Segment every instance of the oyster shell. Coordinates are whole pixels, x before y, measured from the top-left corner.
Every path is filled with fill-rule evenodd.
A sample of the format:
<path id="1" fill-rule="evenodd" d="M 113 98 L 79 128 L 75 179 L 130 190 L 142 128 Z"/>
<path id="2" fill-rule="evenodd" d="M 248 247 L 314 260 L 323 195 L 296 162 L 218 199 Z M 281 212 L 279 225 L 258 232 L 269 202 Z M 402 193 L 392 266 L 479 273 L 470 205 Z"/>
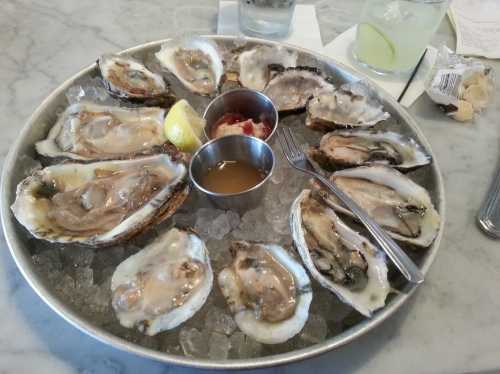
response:
<path id="1" fill-rule="evenodd" d="M 383 110 L 383 106 L 373 99 L 362 93 L 347 88 L 343 88 L 332 92 L 322 92 L 318 94 L 309 101 L 307 105 L 307 109 L 306 126 L 316 130 L 329 131 L 334 129 L 350 127 L 355 128 L 366 128 L 371 127 L 384 120 L 388 119 L 391 115 Z"/>
<path id="2" fill-rule="evenodd" d="M 11 208 L 17 220 L 35 237 L 52 242 L 67 243 L 75 243 L 93 246 L 107 246 L 131 237 L 151 225 L 159 222 L 173 214 L 186 198 L 189 191 L 186 180 L 186 168 L 181 162 L 174 162 L 166 153 L 137 159 L 120 161 L 104 161 L 85 164 L 66 163 L 47 167 L 36 172 L 19 183 L 17 188 L 16 199 Z"/>
<path id="3" fill-rule="evenodd" d="M 297 67 L 293 68 L 289 68 L 277 73 L 269 82 L 263 91 L 273 102 L 279 111 L 293 111 L 303 109 L 306 105 L 309 99 L 320 92 L 330 92 L 334 90 L 334 85 L 324 78 L 317 69 L 308 67 Z"/>
<path id="4" fill-rule="evenodd" d="M 389 235 L 398 240 L 410 243 L 422 247 L 428 247 L 437 235 L 440 225 L 440 217 L 431 201 L 429 194 L 424 188 L 396 170 L 386 166 L 378 165 L 374 166 L 364 166 L 338 171 L 332 174 L 330 178 L 335 184 L 339 188 L 348 195 L 362 208 L 382 227 L 386 230 Z M 342 206 L 336 197 L 330 194 L 315 184 L 315 193 L 321 197 L 325 203 L 337 211 L 352 216 L 351 212 Z"/>
<path id="5" fill-rule="evenodd" d="M 161 50 L 155 54 L 160 64 L 180 80 L 181 83 L 191 92 L 203 95 L 210 95 L 217 92 L 218 86 L 224 71 L 223 63 L 219 54 L 217 45 L 212 41 L 208 39 L 199 37 L 168 41 L 161 46 Z"/>
<path id="6" fill-rule="evenodd" d="M 321 285 L 337 295 L 342 301 L 351 305 L 362 314 L 368 317 L 376 310 L 384 306 L 386 298 L 391 289 L 387 277 L 387 268 L 385 255 L 374 246 L 365 238 L 343 223 L 334 211 L 311 197 L 310 190 L 303 190 L 292 205 L 290 219 L 291 229 L 295 245 L 305 265 L 311 274 Z"/>
<path id="7" fill-rule="evenodd" d="M 203 241 L 194 233 L 172 228 L 147 246 L 118 265 L 111 279 L 112 305 L 118 319 L 123 326 L 129 328 L 137 326 L 139 330 L 151 336 L 163 331 L 173 329 L 194 315 L 204 304 L 212 288 L 213 280 L 213 274 L 207 250 Z"/>
<path id="8" fill-rule="evenodd" d="M 57 122 L 51 129 L 46 139 L 36 143 L 36 150 L 41 155 L 54 158 L 61 157 L 79 160 L 101 160 L 129 158 L 136 155 L 157 153 L 161 151 L 167 140 L 164 135 L 163 122 L 165 115 L 165 110 L 153 107 L 143 108 L 130 108 L 103 106 L 91 103 L 78 103 L 70 106 L 61 114 Z"/>
<path id="9" fill-rule="evenodd" d="M 114 55 L 103 55 L 97 60 L 97 64 L 103 79 L 103 83 L 110 94 L 116 97 L 134 101 L 148 102 L 148 104 L 169 105 L 175 100 L 169 93 L 168 88 L 162 76 L 153 72 L 146 68 L 144 64 L 128 56 Z"/>
<path id="10" fill-rule="evenodd" d="M 297 58 L 297 52 L 289 50 L 282 46 L 272 46 L 260 45 L 248 50 L 241 52 L 238 57 L 239 71 L 239 81 L 242 86 L 255 90 L 262 91 L 267 84 L 270 78 L 269 65 L 278 64 L 286 68 L 296 66 Z"/>
<path id="11" fill-rule="evenodd" d="M 358 130 L 336 131 L 325 134 L 321 139 L 319 147 L 310 148 L 310 156 L 326 170 L 333 170 L 339 166 L 356 166 L 377 164 L 388 165 L 401 170 L 413 169 L 431 163 L 431 158 L 417 142 L 413 139 L 394 132 L 377 132 Z"/>
<path id="12" fill-rule="evenodd" d="M 300 332 L 307 320 L 309 307 L 312 299 L 312 293 L 310 281 L 303 267 L 286 252 L 282 247 L 272 244 L 261 244 L 238 241 L 232 243 L 231 250 L 234 260 L 232 264 L 221 271 L 218 277 L 218 283 L 238 326 L 243 332 L 257 341 L 267 344 L 282 343 Z"/>

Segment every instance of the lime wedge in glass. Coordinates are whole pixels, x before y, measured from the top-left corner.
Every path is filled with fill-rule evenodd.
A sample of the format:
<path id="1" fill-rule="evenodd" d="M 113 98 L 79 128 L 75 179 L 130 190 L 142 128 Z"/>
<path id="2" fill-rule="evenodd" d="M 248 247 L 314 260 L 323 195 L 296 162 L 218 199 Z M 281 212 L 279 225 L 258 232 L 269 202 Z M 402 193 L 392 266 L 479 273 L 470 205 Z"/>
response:
<path id="1" fill-rule="evenodd" d="M 372 25 L 366 23 L 358 24 L 355 52 L 358 59 L 363 62 L 373 67 L 385 70 L 391 70 L 395 61 L 395 50 L 394 46 L 386 36 Z"/>

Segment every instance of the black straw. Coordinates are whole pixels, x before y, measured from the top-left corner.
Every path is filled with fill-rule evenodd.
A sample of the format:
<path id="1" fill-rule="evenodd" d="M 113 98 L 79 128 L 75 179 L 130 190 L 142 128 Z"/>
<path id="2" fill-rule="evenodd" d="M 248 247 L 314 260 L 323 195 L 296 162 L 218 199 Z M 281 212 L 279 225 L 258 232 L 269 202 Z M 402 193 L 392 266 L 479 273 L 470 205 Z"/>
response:
<path id="1" fill-rule="evenodd" d="M 420 58 L 411 75 L 403 90 L 397 100 L 399 103 L 402 100 L 405 94 L 413 80 L 425 56 L 427 52 L 427 47 L 424 52 Z"/>

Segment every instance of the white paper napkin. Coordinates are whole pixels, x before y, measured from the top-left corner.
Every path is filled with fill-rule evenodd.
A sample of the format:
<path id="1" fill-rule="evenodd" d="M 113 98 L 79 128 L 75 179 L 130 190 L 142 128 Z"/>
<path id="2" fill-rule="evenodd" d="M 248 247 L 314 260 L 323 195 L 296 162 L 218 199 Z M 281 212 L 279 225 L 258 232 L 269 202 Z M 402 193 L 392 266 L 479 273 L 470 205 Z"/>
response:
<path id="1" fill-rule="evenodd" d="M 296 5 L 291 25 L 291 31 L 287 37 L 279 39 L 273 39 L 307 48 L 317 52 L 321 53 L 323 49 L 319 26 L 314 5 Z M 243 35 L 239 29 L 238 14 L 238 1 L 219 1 L 219 8 L 217 28 L 217 33 L 223 35 Z"/>
<path id="2" fill-rule="evenodd" d="M 456 48 L 456 53 L 465 55 L 482 56 L 493 59 L 500 58 L 500 1 L 496 0 L 453 0 L 449 9 L 448 15 L 453 26 L 456 32 L 457 41 Z"/>
<path id="3" fill-rule="evenodd" d="M 397 100 L 411 76 L 411 72 L 404 74 L 394 75 L 379 75 L 361 66 L 355 62 L 352 56 L 352 48 L 356 35 L 356 26 L 353 26 L 324 47 L 324 54 L 339 62 L 340 62 L 366 75 L 373 81 L 388 92 Z M 429 45 L 427 52 L 413 80 L 403 98 L 401 103 L 408 108 L 424 91 L 424 82 L 436 60 L 437 50 Z"/>

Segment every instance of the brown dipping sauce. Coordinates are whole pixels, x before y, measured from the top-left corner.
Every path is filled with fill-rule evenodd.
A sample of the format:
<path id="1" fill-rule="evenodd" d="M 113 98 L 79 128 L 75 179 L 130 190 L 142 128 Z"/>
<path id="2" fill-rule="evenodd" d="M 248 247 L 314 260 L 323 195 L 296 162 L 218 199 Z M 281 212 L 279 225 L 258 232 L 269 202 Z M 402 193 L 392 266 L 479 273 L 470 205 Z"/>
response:
<path id="1" fill-rule="evenodd" d="M 244 161 L 238 161 L 229 160 L 225 161 L 221 161 L 214 167 L 209 169 L 205 175 L 201 179 L 201 185 L 206 189 L 212 192 L 219 193 L 236 193 L 245 191 L 253 187 L 263 181 L 266 176 L 266 173 L 256 168 L 250 164 Z"/>

